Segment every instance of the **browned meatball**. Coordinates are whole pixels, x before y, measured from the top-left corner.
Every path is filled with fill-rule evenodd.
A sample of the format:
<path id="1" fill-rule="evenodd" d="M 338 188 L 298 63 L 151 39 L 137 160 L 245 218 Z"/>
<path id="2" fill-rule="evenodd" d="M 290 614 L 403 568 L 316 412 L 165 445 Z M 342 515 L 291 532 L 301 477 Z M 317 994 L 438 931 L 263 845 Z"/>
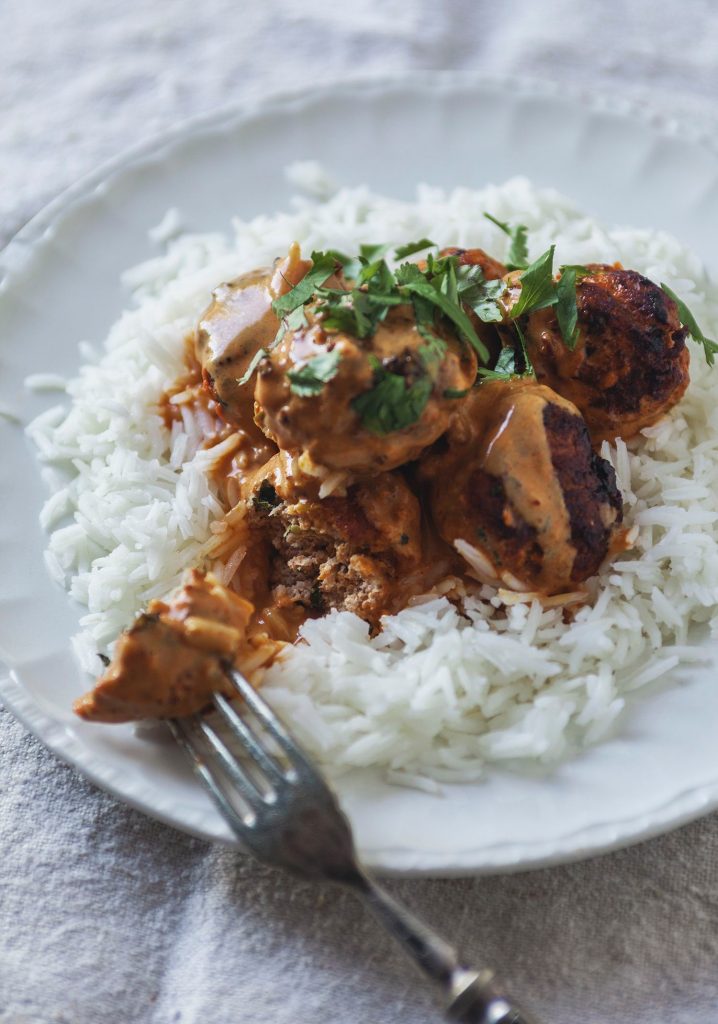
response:
<path id="1" fill-rule="evenodd" d="M 320 321 L 310 321 L 307 327 L 287 332 L 280 345 L 259 366 L 256 388 L 257 422 L 280 449 L 307 456 L 315 465 L 361 473 L 375 473 L 388 470 L 414 459 L 446 430 L 456 407 L 456 393 L 468 390 L 476 379 L 476 354 L 447 330 L 436 328 L 445 343 L 445 352 L 435 361 L 428 379 L 425 359 L 426 341 L 418 329 L 410 306 L 393 307 L 371 338 L 359 339 L 343 332 L 325 333 Z M 307 395 L 293 390 L 290 375 L 317 357 L 331 354 L 337 357 L 336 372 L 316 393 Z"/>
<path id="2" fill-rule="evenodd" d="M 243 385 L 239 383 L 257 352 L 272 343 L 281 324 L 271 307 L 272 301 L 287 292 L 304 277 L 312 262 L 301 259 L 298 245 L 292 244 L 288 256 L 271 267 L 257 269 L 219 286 L 213 293 L 213 301 L 201 316 L 195 340 L 196 355 L 202 367 L 204 378 L 221 407 L 224 418 L 251 434 L 256 430 L 254 422 L 254 379 Z"/>
<path id="3" fill-rule="evenodd" d="M 249 526 L 269 540 L 267 572 L 271 602 L 280 608 L 302 607 L 312 614 L 337 609 L 349 610 L 374 623 L 385 612 L 396 610 L 403 576 L 415 568 L 421 557 L 420 511 L 418 501 L 399 473 L 384 473 L 370 481 L 355 483 L 343 495 L 318 498 L 319 482 L 301 475 L 294 461 L 281 452 L 249 480 L 245 491 Z"/>
<path id="4" fill-rule="evenodd" d="M 489 255 L 483 250 L 478 248 L 466 249 L 455 247 L 449 247 L 440 251 L 440 256 L 456 256 L 459 265 L 480 266 L 485 280 L 495 280 L 504 277 L 508 272 L 508 268 L 503 264 Z"/>
<path id="5" fill-rule="evenodd" d="M 681 398 L 689 382 L 689 354 L 685 345 L 686 331 L 680 324 L 675 303 L 656 285 L 635 271 L 600 265 L 590 265 L 590 274 L 578 282 L 577 295 L 579 338 L 574 352 L 569 350 L 561 337 L 554 309 L 542 310 L 529 315 L 526 331 L 527 348 L 539 379 L 576 405 L 585 418 L 594 442 L 619 436 L 627 438 L 655 422 Z"/>
<path id="6" fill-rule="evenodd" d="M 622 517 L 621 500 L 611 466 L 594 453 L 585 424 L 576 407 L 547 388 L 529 380 L 483 383 L 466 403 L 445 442 L 446 449 L 432 454 L 421 469 L 430 482 L 430 503 L 434 521 L 442 537 L 456 548 L 484 582 L 551 595 L 567 591 L 596 572 L 610 549 L 613 534 Z"/>

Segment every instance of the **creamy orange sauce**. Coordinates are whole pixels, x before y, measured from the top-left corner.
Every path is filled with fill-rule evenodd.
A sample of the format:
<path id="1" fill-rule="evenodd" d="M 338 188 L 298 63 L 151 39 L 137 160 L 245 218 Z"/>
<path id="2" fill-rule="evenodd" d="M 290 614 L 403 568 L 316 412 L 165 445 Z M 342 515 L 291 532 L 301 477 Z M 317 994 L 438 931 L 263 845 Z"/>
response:
<path id="1" fill-rule="evenodd" d="M 319 322 L 310 321 L 306 329 L 289 332 L 268 361 L 259 367 L 256 390 L 256 411 L 263 430 L 276 441 L 280 448 L 303 452 L 315 464 L 333 469 L 371 475 L 394 468 L 416 458 L 446 430 L 454 410 L 454 401 L 444 395 L 447 390 L 464 391 L 475 381 L 477 361 L 474 352 L 449 332 L 444 332 L 447 351 L 438 368 L 431 395 L 418 420 L 406 427 L 381 436 L 366 429 L 352 402 L 372 388 L 374 377 L 372 358 L 377 359 L 392 372 L 405 375 L 411 380 L 412 366 L 421 365 L 419 353 L 427 343 L 418 330 L 410 307 L 399 306 L 392 309 L 371 338 L 371 345 L 343 333 L 326 333 Z M 291 389 L 287 373 L 316 357 L 336 350 L 341 357 L 330 386 L 311 396 L 298 395 Z"/>
<path id="2" fill-rule="evenodd" d="M 266 667 L 277 653 L 277 646 L 259 631 L 249 634 L 247 629 L 253 609 L 249 602 L 223 587 L 212 576 L 191 570 L 180 591 L 169 602 L 151 601 L 146 612 L 119 638 L 112 663 L 91 691 L 75 702 L 74 709 L 79 716 L 93 721 L 118 722 L 149 717 L 183 717 L 201 710 L 210 702 L 213 692 L 231 693 L 225 670 L 226 664 L 234 664 L 250 681 L 260 669 Z"/>
<path id="3" fill-rule="evenodd" d="M 521 589 L 521 582 L 502 569 L 499 558 L 488 537 L 477 538 L 471 530 L 476 510 L 470 507 L 471 479 L 478 471 L 501 483 L 507 500 L 504 509 L 504 527 L 513 528 L 521 521 L 535 532 L 535 541 L 542 551 L 542 563 L 538 582 L 542 591 L 549 594 L 565 589 L 572 572 L 576 551 L 571 540 L 571 523 L 555 468 L 544 422 L 544 410 L 549 402 L 576 414 L 570 404 L 534 382 L 517 379 L 512 381 L 484 382 L 463 405 L 449 433 L 449 451 L 427 461 L 425 472 L 432 481 L 432 505 L 444 539 L 453 544 L 460 541 L 470 544 L 486 564 L 480 575 L 485 582 Z M 457 501 L 457 492 L 466 497 Z M 453 486 L 444 485 L 449 479 Z"/>

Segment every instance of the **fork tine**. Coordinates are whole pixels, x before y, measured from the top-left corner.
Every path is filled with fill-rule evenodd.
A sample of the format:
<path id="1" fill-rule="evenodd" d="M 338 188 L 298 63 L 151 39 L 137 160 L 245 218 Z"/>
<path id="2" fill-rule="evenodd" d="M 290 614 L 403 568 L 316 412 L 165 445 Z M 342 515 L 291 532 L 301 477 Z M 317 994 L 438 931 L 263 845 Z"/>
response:
<path id="1" fill-rule="evenodd" d="M 208 789 L 224 817 L 238 836 L 246 841 L 252 827 L 242 816 L 231 803 L 207 762 L 198 751 L 190 738 L 191 730 L 188 724 L 180 719 L 168 720 L 168 724 L 175 738 L 190 758 L 194 769 Z"/>
<path id="2" fill-rule="evenodd" d="M 275 740 L 294 768 L 303 769 L 306 776 L 310 777 L 318 783 L 323 781 L 296 743 L 290 736 L 276 715 L 247 680 L 235 668 L 228 668 L 227 674 L 239 694 Z"/>
<path id="3" fill-rule="evenodd" d="M 271 784 L 275 786 L 280 786 L 287 781 L 286 777 L 279 764 L 265 750 L 248 726 L 226 698 L 218 693 L 214 693 L 213 698 L 215 706 L 232 732 L 238 737 L 244 747 L 254 760 L 260 769 L 267 777 Z"/>
<path id="4" fill-rule="evenodd" d="M 269 802 L 251 777 L 241 765 L 209 723 L 204 718 L 196 718 L 197 726 L 209 743 L 221 762 L 223 769 L 237 788 L 244 800 L 248 803 L 252 810 L 256 811 L 257 805 L 261 802 Z"/>

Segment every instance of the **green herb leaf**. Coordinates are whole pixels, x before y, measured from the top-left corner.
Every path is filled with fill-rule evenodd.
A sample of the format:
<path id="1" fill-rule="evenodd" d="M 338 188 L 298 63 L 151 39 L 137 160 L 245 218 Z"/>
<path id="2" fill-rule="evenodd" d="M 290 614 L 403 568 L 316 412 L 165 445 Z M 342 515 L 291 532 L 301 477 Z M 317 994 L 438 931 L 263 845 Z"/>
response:
<path id="1" fill-rule="evenodd" d="M 342 332 L 355 336 L 359 336 L 359 327 L 357 317 L 353 308 L 337 303 L 317 306 L 317 313 L 322 313 L 321 326 L 327 333 Z"/>
<path id="2" fill-rule="evenodd" d="M 432 303 L 449 319 L 455 324 L 461 334 L 473 347 L 483 362 L 487 362 L 489 358 L 489 352 L 479 338 L 467 315 L 460 305 L 451 301 L 422 277 L 422 279 L 409 280 L 404 286 L 407 292 L 421 297 Z"/>
<path id="3" fill-rule="evenodd" d="M 360 272 L 357 280 L 360 285 L 368 282 L 380 272 L 382 264 L 386 265 L 384 259 L 379 259 L 364 266 Z"/>
<path id="4" fill-rule="evenodd" d="M 420 418 L 428 401 L 432 388 L 432 383 L 428 376 L 422 377 L 408 388 L 404 377 L 387 371 L 380 367 L 377 372 L 378 378 L 373 388 L 352 400 L 352 407 L 361 418 L 363 426 L 370 432 L 381 436 L 410 426 Z"/>
<path id="5" fill-rule="evenodd" d="M 387 243 L 381 244 L 366 244 L 360 245 L 360 258 L 366 263 L 370 263 L 384 256 L 388 251 L 390 247 Z"/>
<path id="6" fill-rule="evenodd" d="M 509 346 L 502 349 L 493 370 L 481 366 L 478 371 L 479 375 L 484 379 L 493 380 L 506 380 L 517 375 L 515 363 L 515 352 L 513 348 Z"/>
<path id="7" fill-rule="evenodd" d="M 260 348 L 253 357 L 247 369 L 242 377 L 237 379 L 237 384 L 240 386 L 247 384 L 257 368 L 260 362 L 269 355 L 268 351 L 264 348 Z"/>
<path id="8" fill-rule="evenodd" d="M 460 399 L 466 397 L 472 390 L 471 386 L 464 389 L 458 389 L 448 388 L 443 390 L 443 397 L 449 399 Z"/>
<path id="9" fill-rule="evenodd" d="M 344 276 L 351 280 L 355 280 L 361 271 L 363 265 L 361 260 L 357 257 L 353 257 L 334 249 L 329 249 L 326 254 L 333 258 L 335 262 L 341 265 Z"/>
<path id="10" fill-rule="evenodd" d="M 515 319 L 522 315 L 554 305 L 557 301 L 555 285 L 553 279 L 553 261 L 555 246 L 553 245 L 526 269 L 519 279 L 521 286 L 521 292 L 517 302 L 510 311 L 509 315 L 511 319 Z"/>
<path id="11" fill-rule="evenodd" d="M 511 346 L 507 346 L 502 349 L 493 370 L 482 367 L 478 369 L 479 376 L 485 380 L 500 380 L 505 381 L 515 377 L 535 377 L 535 370 L 529 357 L 524 336 L 519 324 L 515 322 L 513 326 L 517 334 L 517 338 L 522 355 L 524 366 L 523 372 L 519 372 L 516 365 L 516 349 Z"/>
<path id="12" fill-rule="evenodd" d="M 439 365 L 443 360 L 447 350 L 447 343 L 424 324 L 418 323 L 417 329 L 426 342 L 418 350 L 418 354 L 425 368 L 432 378 L 436 377 L 436 372 Z"/>
<path id="13" fill-rule="evenodd" d="M 560 331 L 564 342 L 567 348 L 572 351 L 576 348 L 579 336 L 577 300 L 576 293 L 577 272 L 576 268 L 566 266 L 561 268 L 561 276 L 556 285 L 556 315 Z"/>
<path id="14" fill-rule="evenodd" d="M 715 356 L 718 351 L 718 343 L 704 335 L 695 318 L 685 303 L 665 284 L 661 282 L 661 288 L 676 304 L 680 321 L 688 330 L 695 341 L 703 345 L 706 360 L 709 366 L 713 366 L 715 362 Z"/>
<path id="15" fill-rule="evenodd" d="M 320 393 L 326 383 L 335 377 L 338 371 L 341 355 L 339 349 L 335 348 L 330 352 L 323 353 L 311 359 L 298 369 L 288 371 L 287 376 L 290 383 L 290 390 L 295 394 L 301 397 L 309 397 Z"/>
<path id="16" fill-rule="evenodd" d="M 502 230 L 510 239 L 510 246 L 505 263 L 509 270 L 522 269 L 528 267 L 528 255 L 527 238 L 528 228 L 524 225 L 517 225 L 513 227 L 507 223 L 499 220 L 488 213 L 484 213 L 484 216 Z"/>
<path id="17" fill-rule="evenodd" d="M 280 318 L 285 316 L 304 304 L 311 298 L 317 287 L 323 284 L 335 271 L 336 263 L 334 256 L 330 253 L 322 252 L 312 252 L 313 265 L 303 279 L 287 293 L 272 301 L 272 309 Z"/>
<path id="18" fill-rule="evenodd" d="M 281 323 L 276 335 L 269 347 L 270 352 L 274 350 L 282 340 L 287 331 L 292 330 L 298 330 L 308 326 L 308 322 L 306 318 L 303 306 L 299 306 L 284 318 Z"/>
<path id="19" fill-rule="evenodd" d="M 576 271 L 577 279 L 581 279 L 592 274 L 592 271 L 586 266 L 578 264 L 574 264 L 572 265 L 562 265 L 559 269 L 562 274 L 567 270 L 571 270 Z"/>
<path id="20" fill-rule="evenodd" d="M 518 337 L 523 357 L 524 369 L 522 376 L 530 376 L 535 377 L 535 370 L 528 353 L 525 337 L 518 323 L 514 323 L 514 324 Z"/>
<path id="21" fill-rule="evenodd" d="M 394 256 L 397 261 L 413 254 L 424 250 L 431 247 L 435 247 L 436 243 L 427 238 L 423 238 L 418 241 L 408 243 L 398 247 L 394 251 Z"/>
<path id="22" fill-rule="evenodd" d="M 486 281 L 480 267 L 458 267 L 458 293 L 459 301 L 465 306 L 467 306 L 485 323 L 500 322 L 503 318 L 503 311 L 497 299 L 506 291 L 506 284 L 502 279 Z"/>

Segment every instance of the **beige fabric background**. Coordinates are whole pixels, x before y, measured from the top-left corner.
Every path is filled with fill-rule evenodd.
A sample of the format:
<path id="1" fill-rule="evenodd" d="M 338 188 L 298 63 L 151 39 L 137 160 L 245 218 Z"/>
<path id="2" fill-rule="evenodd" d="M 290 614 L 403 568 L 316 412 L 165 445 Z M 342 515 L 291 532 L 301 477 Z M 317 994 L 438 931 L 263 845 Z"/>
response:
<path id="1" fill-rule="evenodd" d="M 49 199 L 99 162 L 175 121 L 258 93 L 360 73 L 375 74 L 412 68 L 466 68 L 550 78 L 567 86 L 623 95 L 681 118 L 718 126 L 718 7 L 708 0 L 588 4 L 579 0 L 490 4 L 469 0 L 355 0 L 351 5 L 231 0 L 102 0 L 0 0 L 0 244 Z M 38 745 L 6 712 L 0 711 L 0 1023 L 5 1024 L 171 1024 L 355 1024 L 426 1024 L 441 1019 L 430 994 L 402 958 L 348 895 L 308 887 L 158 825 L 100 793 Z M 473 960 L 495 965 L 549 1024 L 711 1024 L 718 1021 L 718 815 L 658 840 L 583 864 L 519 875 L 460 881 L 392 881 L 389 888 L 461 945 Z"/>

